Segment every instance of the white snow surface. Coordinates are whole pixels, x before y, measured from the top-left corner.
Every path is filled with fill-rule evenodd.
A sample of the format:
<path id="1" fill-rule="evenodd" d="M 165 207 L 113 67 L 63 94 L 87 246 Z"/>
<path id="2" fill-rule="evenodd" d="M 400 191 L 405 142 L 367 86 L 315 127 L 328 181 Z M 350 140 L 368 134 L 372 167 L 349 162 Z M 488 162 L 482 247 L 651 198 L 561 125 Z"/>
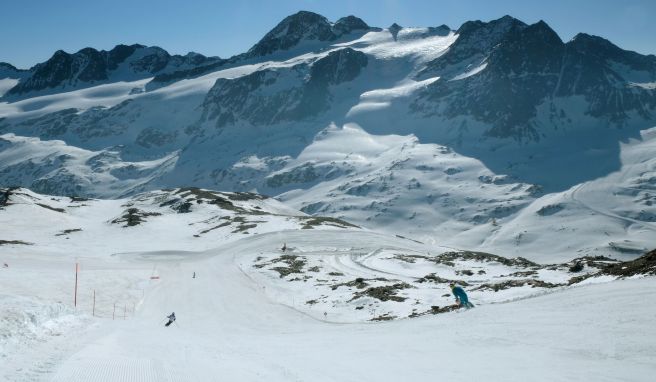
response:
<path id="1" fill-rule="evenodd" d="M 520 256 L 542 263 L 565 261 L 579 256 L 600 254 L 617 258 L 629 259 L 656 246 L 656 214 L 654 194 L 656 166 L 653 154 L 656 150 L 656 128 L 643 131 L 641 137 L 621 145 L 621 169 L 602 178 L 583 183 L 563 192 L 543 195 L 534 193 L 534 187 L 488 169 L 481 161 L 460 154 L 446 146 L 420 143 L 415 136 L 381 135 L 369 134 L 354 123 L 342 127 L 332 126 L 326 129 L 296 158 L 268 177 L 269 181 L 300 174 L 310 169 L 321 176 L 322 182 L 290 184 L 290 190 L 278 196 L 280 200 L 306 212 L 339 217 L 360 225 L 396 234 L 400 233 L 429 244 L 435 244 L 490 252 L 508 257 Z"/>
<path id="2" fill-rule="evenodd" d="M 0 244 L 0 323 L 0 381 L 274 381 L 395 380 L 441 378 L 458 381 L 650 380 L 656 370 L 656 328 L 652 325 L 656 311 L 648 301 L 656 291 L 655 277 L 641 277 L 625 280 L 599 277 L 570 287 L 542 288 L 521 287 L 495 292 L 472 288 L 482 281 L 509 281 L 517 268 L 494 261 L 455 260 L 455 266 L 432 261 L 450 249 L 347 226 L 317 225 L 312 229 L 300 229 L 308 217 L 273 200 L 247 194 L 213 193 L 203 190 L 176 189 L 152 192 L 121 200 L 85 200 L 41 195 L 17 188 L 0 211 L 1 238 L 13 242 Z M 417 274 L 465 278 L 471 285 L 466 288 L 476 309 L 432 315 L 423 311 L 434 304 L 450 304 L 446 284 L 415 283 Z M 327 287 L 331 281 L 347 281 L 359 277 L 372 284 L 409 282 L 413 287 L 402 292 L 405 301 L 384 301 L 365 296 L 351 299 L 358 290 L 347 286 Z M 320 269 L 278 276 L 274 268 L 284 256 L 301 258 Z M 131 227 L 115 221 L 130 207 L 149 213 L 140 224 Z M 557 284 L 567 280 L 567 272 L 552 267 L 541 269 L 535 277 Z M 169 313 L 175 312 L 178 320 L 168 328 L 163 325 Z M 76 307 L 73 303 L 76 262 L 79 266 Z M 374 317 L 398 319 L 384 322 L 369 321 Z M 184 201 L 192 202 L 188 212 L 181 212 Z M 218 221 L 231 221 L 228 226 L 215 226 Z M 320 300 L 312 305 L 305 300 L 314 297 Z M 461 272 L 467 269 L 475 272 L 469 277 Z M 412 313 L 423 313 L 415 318 L 404 318 Z"/>
<path id="3" fill-rule="evenodd" d="M 398 380 L 440 378 L 457 381 L 484 380 L 496 381 L 609 380 L 650 381 L 655 371 L 656 330 L 652 323 L 656 315 L 652 304 L 647 303 L 656 290 L 653 277 L 601 283 L 544 292 L 526 298 L 494 304 L 481 303 L 471 310 L 386 322 L 340 322 L 337 308 L 326 315 L 306 313 L 293 296 L 303 297 L 285 282 L 275 286 L 245 271 L 241 264 L 262 253 L 276 251 L 284 240 L 293 251 L 324 252 L 322 260 L 335 259 L 350 252 L 390 246 L 400 251 L 418 251 L 426 248 L 411 241 L 359 230 L 333 231 L 295 230 L 276 231 L 229 241 L 214 240 L 212 249 L 197 251 L 211 242 L 193 247 L 181 244 L 174 228 L 157 237 L 150 236 L 156 229 L 112 240 L 111 249 L 98 250 L 103 237 L 89 232 L 88 237 L 77 239 L 78 246 L 54 251 L 55 246 L 3 246 L 1 258 L 9 267 L 0 269 L 0 317 L 2 323 L 0 379 L 11 381 L 273 381 Z M 80 264 L 77 308 L 72 307 L 75 261 Z M 11 205 L 0 213 L 27 214 L 20 205 Z M 165 316 L 174 311 L 178 321 L 164 328 Z M 43 221 L 43 226 L 63 226 L 61 220 Z M 24 227 L 16 226 L 10 233 L 18 235 Z M 437 289 L 431 292 L 436 296 L 449 291 Z M 46 237 L 45 229 L 30 232 Z M 109 206 L 97 210 L 97 217 Z M 95 295 L 95 316 L 93 310 L 93 291 Z"/>

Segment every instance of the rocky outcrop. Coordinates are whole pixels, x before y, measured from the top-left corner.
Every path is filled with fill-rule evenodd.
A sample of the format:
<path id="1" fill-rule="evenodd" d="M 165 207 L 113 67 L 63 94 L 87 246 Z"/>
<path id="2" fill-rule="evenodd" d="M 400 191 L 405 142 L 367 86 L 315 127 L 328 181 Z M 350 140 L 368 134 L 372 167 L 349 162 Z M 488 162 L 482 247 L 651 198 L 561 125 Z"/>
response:
<path id="1" fill-rule="evenodd" d="M 203 121 L 214 120 L 218 128 L 241 121 L 254 125 L 267 125 L 283 121 L 298 121 L 314 116 L 329 108 L 331 96 L 330 87 L 354 80 L 369 61 L 364 53 L 348 48 L 332 52 L 310 65 L 302 64 L 282 69 L 264 69 L 245 76 L 233 79 L 219 79 L 207 95 L 203 104 Z"/>
<path id="2" fill-rule="evenodd" d="M 370 29 L 368 25 L 360 19 L 354 16 L 349 16 L 339 19 L 335 24 L 331 24 L 326 18 L 316 13 L 305 11 L 301 11 L 293 15 L 289 16 L 284 19 L 268 33 L 245 54 L 246 58 L 265 56 L 278 51 L 286 51 L 304 41 L 322 41 L 326 42 L 335 40 L 343 35 L 351 33 L 355 31 L 366 31 Z"/>
<path id="3" fill-rule="evenodd" d="M 4 96 L 10 99 L 15 99 L 28 94 L 38 94 L 46 90 L 83 87 L 115 80 L 135 80 L 148 77 L 157 74 L 206 65 L 220 59 L 213 57 L 206 57 L 196 53 L 191 53 L 184 56 L 172 55 L 158 47 L 148 47 L 141 45 L 133 45 L 118 45 L 110 51 L 98 50 L 91 48 L 85 48 L 73 54 L 58 50 L 48 61 L 36 65 L 30 69 L 25 79 L 9 90 Z M 116 73 L 124 66 L 120 74 Z"/>
<path id="4" fill-rule="evenodd" d="M 602 38 L 580 34 L 568 43 L 563 43 L 555 32 L 543 21 L 528 26 L 515 19 L 505 17 L 489 23 L 473 22 L 466 23 L 457 31 L 460 35 L 448 52 L 427 65 L 419 76 L 440 76 L 440 80 L 434 82 L 421 93 L 411 107 L 427 116 L 441 116 L 449 119 L 468 115 L 490 127 L 485 134 L 495 137 L 516 139 L 520 141 L 539 140 L 543 134 L 541 123 L 537 119 L 540 109 L 547 110 L 550 128 L 566 125 L 576 118 L 591 116 L 602 121 L 598 124 L 621 127 L 629 122 L 632 114 L 647 120 L 655 118 L 656 92 L 647 86 L 641 86 L 640 82 L 653 83 L 656 79 L 656 58 L 622 50 Z M 585 99 L 584 109 L 573 115 L 571 110 L 563 109 L 560 100 L 577 98 Z"/>

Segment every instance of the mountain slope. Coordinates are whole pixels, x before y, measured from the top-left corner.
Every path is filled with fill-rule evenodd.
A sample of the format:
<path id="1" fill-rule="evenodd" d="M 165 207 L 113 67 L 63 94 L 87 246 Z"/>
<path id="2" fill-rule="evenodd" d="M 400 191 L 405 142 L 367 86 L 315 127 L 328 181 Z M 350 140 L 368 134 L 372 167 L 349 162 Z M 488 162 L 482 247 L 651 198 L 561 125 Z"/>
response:
<path id="1" fill-rule="evenodd" d="M 388 229 L 430 242 L 445 242 L 471 249 L 490 248 L 517 254 L 526 251 L 565 257 L 578 250 L 624 256 L 615 243 L 629 241 L 625 247 L 645 248 L 654 206 L 643 204 L 650 184 L 640 183 L 637 199 L 617 198 L 618 192 L 607 180 L 620 176 L 617 186 L 631 188 L 635 173 L 650 156 L 634 152 L 654 153 L 651 135 L 656 107 L 656 57 L 626 51 L 598 37 L 581 34 L 566 43 L 544 22 L 528 25 L 507 15 L 497 20 L 467 22 L 454 31 L 445 26 L 421 28 L 393 25 L 385 29 L 371 27 L 351 15 L 333 23 L 320 15 L 303 11 L 285 18 L 247 52 L 227 59 L 171 56 L 157 47 L 120 46 L 108 52 L 86 49 L 72 55 L 59 52 L 50 60 L 24 73 L 4 64 L 1 85 L 10 90 L 0 103 L 1 165 L 0 184 L 34 187 L 39 192 L 119 197 L 164 187 L 194 186 L 235 191 L 256 191 L 276 196 L 300 209 L 352 219 L 363 226 Z M 603 232 L 585 223 L 591 209 L 584 206 L 613 206 L 613 210 L 597 208 L 593 215 L 603 220 Z M 581 203 L 571 202 L 571 194 L 580 189 L 597 189 L 600 194 L 578 192 Z M 554 211 L 563 206 L 572 217 L 561 222 L 564 211 L 543 216 L 536 211 Z M 546 220 L 563 224 L 528 234 Z M 652 169 L 645 168 L 641 179 L 649 179 Z M 578 236 L 567 229 L 580 229 L 586 233 Z M 548 246 L 555 236 L 562 245 Z"/>
<path id="2" fill-rule="evenodd" d="M 219 61 L 218 57 L 207 57 L 193 52 L 183 56 L 176 55 L 172 56 L 164 50 L 158 47 L 148 47 L 137 44 L 132 45 L 118 45 L 109 51 L 84 48 L 73 54 L 58 50 L 48 61 L 36 65 L 24 74 L 24 78 L 4 94 L 6 99 L 15 100 L 42 94 L 61 92 L 67 90 L 92 86 L 99 83 L 123 81 L 131 81 L 151 77 L 155 75 Z M 0 71 L 0 79 L 4 76 Z"/>

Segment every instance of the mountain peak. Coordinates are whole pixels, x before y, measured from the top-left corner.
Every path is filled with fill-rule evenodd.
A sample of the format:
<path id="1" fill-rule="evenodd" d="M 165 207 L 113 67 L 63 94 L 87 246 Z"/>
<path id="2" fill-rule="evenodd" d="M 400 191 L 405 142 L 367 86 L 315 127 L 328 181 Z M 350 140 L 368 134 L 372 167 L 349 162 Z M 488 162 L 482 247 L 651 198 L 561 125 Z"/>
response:
<path id="1" fill-rule="evenodd" d="M 361 19 L 352 15 L 344 17 L 340 18 L 333 26 L 333 30 L 336 35 L 341 35 L 350 33 L 356 30 L 367 30 L 371 28 Z"/>
<path id="2" fill-rule="evenodd" d="M 584 33 L 579 33 L 565 45 L 571 50 L 600 61 L 613 60 L 628 66 L 637 71 L 644 71 L 656 76 L 656 57 L 653 55 L 642 55 L 633 51 L 625 50 L 621 48 L 604 38 L 597 36 Z"/>
<path id="3" fill-rule="evenodd" d="M 396 41 L 398 36 L 398 33 L 404 28 L 396 23 L 393 23 L 388 29 L 389 31 L 392 35 L 394 40 Z"/>
<path id="4" fill-rule="evenodd" d="M 284 19 L 248 51 L 247 55 L 252 57 L 267 55 L 279 50 L 287 50 L 304 40 L 309 40 L 328 41 L 335 38 L 331 25 L 325 17 L 315 13 L 307 11 L 300 11 L 295 14 L 289 16 Z"/>
<path id="5" fill-rule="evenodd" d="M 539 20 L 537 23 L 530 25 L 523 30 L 523 33 L 526 34 L 535 36 L 540 39 L 543 43 L 550 44 L 556 44 L 561 45 L 563 42 L 555 31 L 543 20 Z"/>
<path id="6" fill-rule="evenodd" d="M 28 72 L 27 70 L 19 69 L 11 64 L 4 62 L 0 62 L 0 79 L 9 78 L 20 78 L 24 76 Z M 0 91 L 0 94 L 2 94 L 2 91 Z"/>
<path id="7" fill-rule="evenodd" d="M 456 33 L 460 35 L 465 35 L 477 32 L 482 29 L 492 32 L 497 31 L 504 33 L 514 28 L 519 28 L 526 27 L 525 23 L 509 15 L 506 15 L 498 19 L 487 22 L 479 21 L 481 20 L 469 21 L 463 23 Z"/>
<path id="8" fill-rule="evenodd" d="M 577 33 L 570 41 L 572 44 L 582 46 L 589 46 L 593 45 L 595 46 L 608 48 L 611 47 L 617 47 L 606 39 L 598 36 L 592 35 L 585 33 Z"/>

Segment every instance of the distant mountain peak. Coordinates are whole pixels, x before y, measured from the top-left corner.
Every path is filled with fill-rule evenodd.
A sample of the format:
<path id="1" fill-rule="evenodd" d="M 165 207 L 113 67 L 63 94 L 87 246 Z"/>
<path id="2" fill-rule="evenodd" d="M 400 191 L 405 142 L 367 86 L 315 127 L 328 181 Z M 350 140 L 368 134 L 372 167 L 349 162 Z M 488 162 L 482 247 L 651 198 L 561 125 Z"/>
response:
<path id="1" fill-rule="evenodd" d="M 388 29 L 389 31 L 392 35 L 395 41 L 397 40 L 398 34 L 398 33 L 404 28 L 396 23 L 393 23 Z"/>
<path id="2" fill-rule="evenodd" d="M 352 15 L 348 15 L 350 16 L 343 17 L 336 21 L 332 28 L 334 33 L 337 35 L 341 35 L 350 33 L 356 30 L 367 30 L 371 28 L 361 19 Z"/>
<path id="3" fill-rule="evenodd" d="M 284 19 L 269 32 L 247 52 L 247 56 L 262 56 L 267 55 L 279 50 L 287 50 L 296 45 L 303 40 L 309 40 L 328 41 L 334 38 L 332 27 L 328 20 L 324 17 L 318 14 L 307 11 L 300 11 L 295 14 L 289 16 Z"/>
<path id="4" fill-rule="evenodd" d="M 181 67 L 188 67 L 218 60 L 214 57 L 206 57 L 197 53 L 184 56 L 173 56 L 160 47 L 137 44 L 127 45 L 120 44 L 108 51 L 85 47 L 74 53 L 68 53 L 61 49 L 56 51 L 50 59 L 33 67 L 23 75 L 24 79 L 6 93 L 7 97 L 14 98 L 21 97 L 25 94 L 37 92 L 47 92 L 54 88 L 82 87 L 118 79 L 114 74 L 121 64 L 125 66 L 125 70 L 121 70 L 121 75 L 127 77 L 120 80 L 132 80 L 144 78 L 165 71 L 167 67 L 171 70 L 175 70 Z"/>
<path id="5" fill-rule="evenodd" d="M 256 57 L 268 55 L 275 52 L 288 50 L 296 46 L 303 41 L 332 41 L 344 35 L 349 34 L 355 31 L 366 31 L 371 29 L 363 20 L 355 16 L 351 15 L 341 18 L 333 24 L 328 21 L 324 16 L 308 11 L 300 11 L 285 18 L 268 33 L 246 53 L 246 57 Z"/>

